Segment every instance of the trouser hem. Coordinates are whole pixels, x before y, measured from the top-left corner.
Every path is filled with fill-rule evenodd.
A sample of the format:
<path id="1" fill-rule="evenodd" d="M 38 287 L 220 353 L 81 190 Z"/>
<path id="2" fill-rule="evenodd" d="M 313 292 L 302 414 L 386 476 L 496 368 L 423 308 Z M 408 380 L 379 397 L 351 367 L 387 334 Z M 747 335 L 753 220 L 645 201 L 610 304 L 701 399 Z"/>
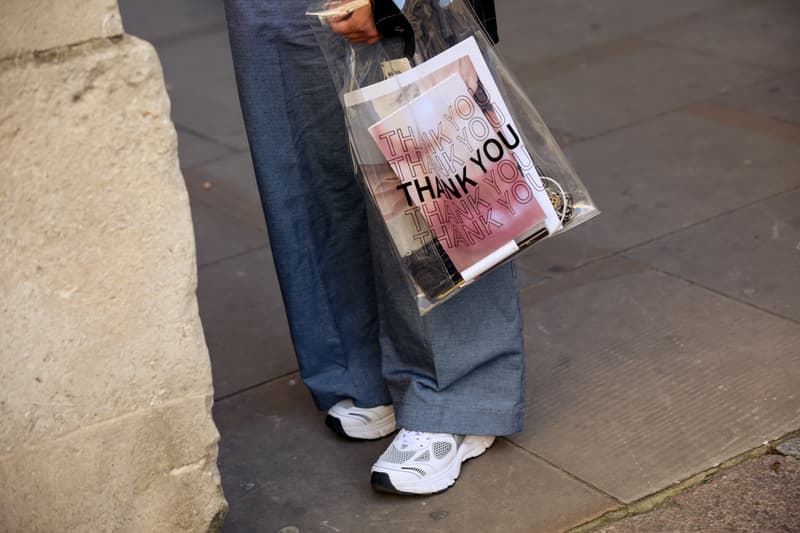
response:
<path id="1" fill-rule="evenodd" d="M 352 399 L 357 407 L 366 408 L 388 405 L 392 403 L 388 393 L 384 390 L 361 391 L 357 393 L 350 394 L 323 392 L 315 392 L 309 388 L 314 402 L 318 410 L 323 411 L 327 411 L 337 403 L 342 400 L 347 399 Z"/>
<path id="2" fill-rule="evenodd" d="M 410 430 L 437 433 L 447 433 L 467 435 L 492 435 L 499 436 L 508 435 L 522 431 L 524 424 L 524 409 L 521 405 L 508 410 L 482 410 L 471 407 L 459 409 L 451 406 L 413 406 L 395 402 L 394 407 L 398 426 Z"/>

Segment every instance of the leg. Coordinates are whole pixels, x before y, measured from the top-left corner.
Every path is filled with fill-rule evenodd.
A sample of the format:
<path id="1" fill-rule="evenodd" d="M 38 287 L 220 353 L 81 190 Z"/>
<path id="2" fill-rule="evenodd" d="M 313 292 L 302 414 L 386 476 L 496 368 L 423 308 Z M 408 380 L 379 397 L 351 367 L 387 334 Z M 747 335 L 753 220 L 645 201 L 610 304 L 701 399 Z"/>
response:
<path id="1" fill-rule="evenodd" d="M 400 432 L 372 468 L 371 483 L 376 490 L 404 494 L 429 494 L 447 490 L 458 478 L 464 461 L 482 454 L 495 440 L 495 436 L 521 431 L 523 418 L 524 364 L 522 323 L 513 264 L 503 266 L 462 291 L 423 317 L 419 316 L 413 299 L 403 279 L 397 260 L 393 257 L 380 221 L 373 218 L 373 253 L 377 261 L 379 301 L 381 305 L 381 340 L 385 379 L 391 391 Z"/>
<path id="2" fill-rule="evenodd" d="M 304 15 L 308 2 L 299 0 L 264 1 L 226 0 L 226 13 L 241 103 L 276 267 L 301 373 L 319 408 L 327 409 L 343 398 L 352 397 L 357 405 L 365 407 L 389 403 L 389 396 L 381 376 L 374 289 L 371 282 L 373 276 L 363 199 L 353 176 L 341 108 L 325 64 Z"/>
<path id="3" fill-rule="evenodd" d="M 399 427 L 420 431 L 462 434 L 503 435 L 521 431 L 524 405 L 524 360 L 522 322 L 513 264 L 508 264 L 485 276 L 421 318 L 379 219 L 371 213 L 372 245 L 376 266 L 384 377 L 391 392 Z"/>

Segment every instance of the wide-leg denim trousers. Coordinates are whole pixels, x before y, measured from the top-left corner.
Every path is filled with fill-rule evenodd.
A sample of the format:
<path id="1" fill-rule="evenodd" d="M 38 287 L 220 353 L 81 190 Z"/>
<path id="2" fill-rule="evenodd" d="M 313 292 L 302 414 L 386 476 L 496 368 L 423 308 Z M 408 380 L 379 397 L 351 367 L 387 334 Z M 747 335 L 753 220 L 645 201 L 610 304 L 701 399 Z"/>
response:
<path id="1" fill-rule="evenodd" d="M 416 431 L 503 435 L 522 430 L 524 365 L 522 323 L 514 269 L 510 263 L 485 276 L 421 318 L 379 218 L 369 215 L 351 163 L 343 114 L 327 66 L 304 14 L 310 0 L 226 0 L 226 13 L 239 94 L 273 254 L 301 375 L 319 408 L 325 410 L 341 399 L 351 398 L 361 407 L 393 403 L 399 426 Z"/>

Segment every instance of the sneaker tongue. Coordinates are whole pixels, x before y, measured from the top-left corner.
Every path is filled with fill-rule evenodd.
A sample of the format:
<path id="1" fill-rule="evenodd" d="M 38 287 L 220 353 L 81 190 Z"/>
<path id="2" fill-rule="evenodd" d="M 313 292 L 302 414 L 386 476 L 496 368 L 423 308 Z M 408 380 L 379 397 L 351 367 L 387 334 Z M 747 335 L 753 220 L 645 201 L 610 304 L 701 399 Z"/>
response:
<path id="1" fill-rule="evenodd" d="M 401 450 L 422 449 L 429 441 L 427 434 L 414 431 L 401 430 L 394 443 L 395 447 Z"/>
<path id="2" fill-rule="evenodd" d="M 453 442 L 453 435 L 449 434 L 431 433 L 411 431 L 403 429 L 398 434 L 393 444 L 398 449 L 402 451 L 415 450 L 419 450 L 428 447 L 432 441 L 444 441 Z"/>

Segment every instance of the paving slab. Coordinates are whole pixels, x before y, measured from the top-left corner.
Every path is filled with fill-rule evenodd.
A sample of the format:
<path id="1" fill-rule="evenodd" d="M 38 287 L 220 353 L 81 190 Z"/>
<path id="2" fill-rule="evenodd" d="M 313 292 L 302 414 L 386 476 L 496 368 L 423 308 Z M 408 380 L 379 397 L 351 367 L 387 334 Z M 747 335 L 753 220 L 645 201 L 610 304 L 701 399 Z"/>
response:
<path id="1" fill-rule="evenodd" d="M 625 502 L 632 502 L 797 428 L 800 424 L 800 373 L 786 370 L 800 367 L 800 325 L 773 316 L 684 282 L 652 271 L 641 271 L 643 265 L 616 258 L 596 263 L 523 293 L 528 359 L 526 431 L 512 439 L 543 458 Z"/>
<path id="2" fill-rule="evenodd" d="M 539 277 L 550 277 L 556 274 L 570 271 L 596 259 L 612 255 L 613 251 L 609 248 L 599 246 L 592 242 L 592 227 L 599 219 L 585 223 L 562 234 L 558 235 L 536 244 L 518 257 L 515 261 L 519 268 Z"/>
<path id="3" fill-rule="evenodd" d="M 175 89 L 193 89 L 198 92 L 210 92 L 205 83 L 215 80 L 232 79 L 234 75 L 229 39 L 224 27 L 217 30 L 184 37 L 171 42 L 158 45 L 157 50 L 163 66 L 168 90 Z"/>
<path id="4" fill-rule="evenodd" d="M 549 277 L 539 275 L 524 268 L 518 264 L 516 265 L 517 279 L 517 286 L 520 291 L 537 285 L 547 281 Z"/>
<path id="5" fill-rule="evenodd" d="M 195 200 L 227 214 L 248 225 L 264 231 L 265 227 L 263 212 L 249 152 L 238 152 L 201 165 L 184 168 L 184 176 L 189 193 Z"/>
<path id="6" fill-rule="evenodd" d="M 214 29 L 224 29 L 225 20 L 224 15 L 223 2 L 219 0 L 202 0 L 180 1 L 172 0 L 165 2 L 161 0 L 119 0 L 118 2 L 124 25 L 127 32 L 141 37 L 158 45 L 162 43 Z"/>
<path id="7" fill-rule="evenodd" d="M 297 366 L 271 255 L 268 250 L 262 249 L 200 269 L 198 275 L 198 297 L 200 313 L 211 359 L 216 397 L 222 397 L 296 370 Z"/>
<path id="8" fill-rule="evenodd" d="M 390 442 L 389 438 L 374 442 L 343 441 L 323 426 L 323 415 L 314 410 L 309 395 L 296 377 L 287 377 L 219 403 L 214 408 L 222 436 L 220 458 L 224 489 L 231 506 L 224 528 L 225 532 L 278 531 L 292 526 L 300 531 L 397 532 L 432 531 L 558 531 L 574 526 L 616 507 L 614 501 L 501 438 L 484 456 L 465 464 L 459 482 L 446 493 L 428 497 L 404 497 L 375 493 L 369 485 L 370 466 Z"/>
<path id="9" fill-rule="evenodd" d="M 630 40 L 618 53 L 599 58 L 589 55 L 583 63 L 563 72 L 558 72 L 555 66 L 517 70 L 518 77 L 547 124 L 582 138 L 589 137 L 633 123 L 733 89 L 772 77 L 771 71 L 739 64 L 729 60 L 641 41 Z M 556 69 L 556 77 L 548 78 L 548 68 Z"/>
<path id="10" fill-rule="evenodd" d="M 246 150 L 247 146 L 234 82 L 232 62 L 226 30 L 223 3 L 219 0 L 203 0 L 162 2 L 158 0 L 121 0 L 119 4 L 126 31 L 150 41 L 156 46 L 164 71 L 166 84 L 172 104 L 172 119 L 178 125 L 181 163 L 183 167 L 193 166 L 236 150 Z M 217 137 L 217 143 L 209 142 L 210 137 Z"/>
<path id="11" fill-rule="evenodd" d="M 178 136 L 179 152 L 179 158 L 182 169 L 191 168 L 227 155 L 234 152 L 231 148 L 223 145 L 218 142 L 196 134 L 183 128 L 176 128 Z"/>
<path id="12" fill-rule="evenodd" d="M 764 133 L 678 112 L 668 114 L 635 126 L 570 146 L 567 153 L 603 214 L 574 237 L 593 246 L 613 250 L 622 250 L 793 188 L 797 185 L 800 153 L 795 145 Z"/>
<path id="13" fill-rule="evenodd" d="M 650 38 L 682 48 L 704 51 L 739 61 L 781 69 L 792 69 L 800 66 L 800 56 L 797 52 L 800 48 L 800 5 L 794 0 L 761 0 L 757 2 L 745 2 L 727 9 L 709 13 L 692 21 L 682 23 L 647 34 Z"/>
<path id="14" fill-rule="evenodd" d="M 787 75 L 782 76 L 719 96 L 712 100 L 715 102 L 784 121 L 800 124 L 800 72 L 795 72 Z"/>
<path id="15" fill-rule="evenodd" d="M 714 290 L 800 322 L 800 197 L 800 189 L 796 191 L 726 215 L 630 251 L 625 255 Z M 800 166 L 796 169 L 800 188 Z"/>
<path id="16" fill-rule="evenodd" d="M 249 148 L 234 78 L 230 77 L 214 79 L 204 82 L 209 86 L 204 90 L 199 92 L 195 86 L 188 87 L 181 84 L 175 84 L 168 87 L 169 96 L 172 102 L 172 119 L 177 125 L 199 133 L 235 151 L 245 151 Z"/>
<path id="17" fill-rule="evenodd" d="M 533 2 L 526 0 L 505 0 L 497 3 L 498 24 L 501 40 L 500 47 L 504 55 L 517 64 L 523 65 L 569 53 L 582 48 L 590 47 L 671 22 L 683 20 L 687 17 L 708 11 L 716 12 L 737 3 L 729 0 L 682 0 L 666 3 L 650 3 L 644 6 L 638 0 L 606 0 L 602 2 L 588 2 L 580 0 L 548 0 Z"/>
<path id="18" fill-rule="evenodd" d="M 200 267 L 266 246 L 267 241 L 265 231 L 257 229 L 190 197 L 192 216 L 194 226 L 198 266 Z"/>
<path id="19" fill-rule="evenodd" d="M 800 126 L 784 121 L 770 118 L 763 115 L 708 101 L 694 104 L 683 109 L 683 112 L 711 121 L 732 126 L 759 133 L 771 137 L 780 142 L 800 146 Z M 744 164 L 748 164 L 747 159 Z"/>
<path id="20" fill-rule="evenodd" d="M 713 476 L 711 480 L 698 487 L 677 496 L 664 507 L 650 513 L 629 518 L 598 530 L 598 533 L 638 533 L 648 531 L 693 532 L 781 532 L 800 531 L 800 461 L 794 458 L 768 455 L 743 463 Z"/>
<path id="21" fill-rule="evenodd" d="M 172 103 L 172 119 L 179 126 L 213 139 L 237 151 L 243 151 L 248 149 L 235 81 L 228 36 L 223 24 L 219 29 L 185 36 L 156 46 L 164 69 L 167 89 Z"/>

